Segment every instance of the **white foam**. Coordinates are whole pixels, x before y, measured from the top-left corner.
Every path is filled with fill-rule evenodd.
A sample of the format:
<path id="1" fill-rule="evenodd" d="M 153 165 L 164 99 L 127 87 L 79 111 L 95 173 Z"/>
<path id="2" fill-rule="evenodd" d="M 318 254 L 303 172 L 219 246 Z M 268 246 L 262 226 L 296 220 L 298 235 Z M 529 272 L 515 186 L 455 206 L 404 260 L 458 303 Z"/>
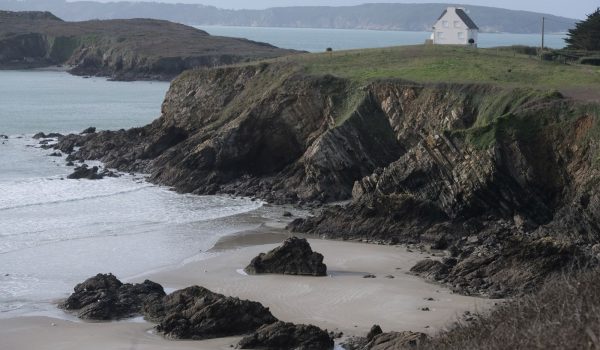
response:
<path id="1" fill-rule="evenodd" d="M 254 223 L 242 223 L 233 216 L 255 210 L 262 206 L 262 202 L 219 196 L 180 195 L 168 189 L 141 181 L 139 176 L 125 176 L 94 181 L 86 180 L 60 180 L 73 169 L 64 166 L 64 160 L 46 156 L 46 151 L 28 147 L 32 140 L 19 139 L 5 152 L 0 151 L 0 269 L 0 317 L 23 314 L 39 309 L 46 310 L 48 301 L 67 296 L 75 284 L 95 274 L 111 272 L 123 279 L 151 270 L 176 265 L 187 259 L 198 259 L 222 236 L 253 227 Z M 12 163 L 3 162 L 10 155 Z"/>

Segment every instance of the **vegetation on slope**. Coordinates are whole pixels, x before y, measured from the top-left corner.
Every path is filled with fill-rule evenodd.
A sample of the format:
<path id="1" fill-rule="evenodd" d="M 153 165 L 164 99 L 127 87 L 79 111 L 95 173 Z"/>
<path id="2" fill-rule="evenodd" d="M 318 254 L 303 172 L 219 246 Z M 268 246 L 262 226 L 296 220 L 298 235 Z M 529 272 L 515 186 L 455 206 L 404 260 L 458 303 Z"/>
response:
<path id="1" fill-rule="evenodd" d="M 452 349 L 475 350 L 502 350 L 506 349 L 521 350 L 567 350 L 600 349 L 600 293 L 597 292 L 600 287 L 600 270 L 589 271 L 555 276 L 551 279 L 536 293 L 513 300 L 501 305 L 489 314 L 475 320 L 471 323 L 460 323 L 421 346 L 416 348 L 420 350 L 448 350 Z"/>

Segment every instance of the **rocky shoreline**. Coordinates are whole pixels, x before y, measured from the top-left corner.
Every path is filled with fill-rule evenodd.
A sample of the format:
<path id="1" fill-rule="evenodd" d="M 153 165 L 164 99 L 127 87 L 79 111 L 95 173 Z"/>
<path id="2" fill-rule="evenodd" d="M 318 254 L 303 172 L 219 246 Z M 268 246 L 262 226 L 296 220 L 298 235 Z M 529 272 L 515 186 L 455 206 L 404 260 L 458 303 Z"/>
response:
<path id="1" fill-rule="evenodd" d="M 592 161 L 598 151 L 598 142 L 589 134 L 595 129 L 594 106 L 569 100 L 555 92 L 476 85 L 431 85 L 381 80 L 359 88 L 344 78 L 308 75 L 290 65 L 278 63 L 260 64 L 184 73 L 173 82 L 162 108 L 162 116 L 147 127 L 82 135 L 63 136 L 55 149 L 69 154 L 69 160 L 101 160 L 114 169 L 149 173 L 152 182 L 175 187 L 176 191 L 200 194 L 228 194 L 260 198 L 276 204 L 289 203 L 321 209 L 319 215 L 294 221 L 288 228 L 294 232 L 337 239 L 417 244 L 427 249 L 447 250 L 452 258 L 422 274 L 466 294 L 504 297 L 532 291 L 548 276 L 566 267 L 595 265 L 600 199 L 595 181 L 599 174 Z M 350 199 L 350 204 L 330 207 L 328 203 Z"/>
<path id="2" fill-rule="evenodd" d="M 74 291 L 67 299 L 59 304 L 60 308 L 76 314 L 79 319 L 95 321 L 119 320 L 139 316 L 150 322 L 156 323 L 155 330 L 167 339 L 178 340 L 184 339 L 199 340 L 237 336 L 244 336 L 236 347 L 242 349 L 271 349 L 324 350 L 334 348 L 333 334 L 312 325 L 300 325 L 282 322 L 273 316 L 271 312 L 260 303 L 219 294 L 197 285 L 175 291 L 167 295 L 161 285 L 149 280 L 137 284 L 123 283 L 111 274 L 98 274 L 75 286 Z M 280 261 L 290 267 L 284 272 L 265 269 L 260 273 L 302 274 L 311 262 L 310 254 L 314 254 L 306 240 L 293 237 L 285 241 L 282 246 L 270 252 L 267 256 L 276 256 Z M 255 258 L 249 266 L 255 266 Z"/>

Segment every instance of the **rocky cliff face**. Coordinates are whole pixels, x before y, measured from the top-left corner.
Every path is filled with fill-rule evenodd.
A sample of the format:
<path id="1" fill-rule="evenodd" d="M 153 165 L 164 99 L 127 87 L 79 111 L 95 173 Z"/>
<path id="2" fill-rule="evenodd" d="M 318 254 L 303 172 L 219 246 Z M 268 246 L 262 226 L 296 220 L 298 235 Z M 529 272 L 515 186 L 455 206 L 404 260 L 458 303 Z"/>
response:
<path id="1" fill-rule="evenodd" d="M 572 263 L 587 261 L 598 242 L 600 203 L 598 195 L 598 106 L 577 104 L 555 93 L 474 85 L 421 85 L 399 81 L 382 81 L 363 86 L 333 76 L 312 76 L 286 64 L 264 64 L 187 72 L 174 81 L 162 108 L 162 116 L 151 125 L 137 129 L 63 138 L 58 147 L 65 152 L 73 151 L 71 159 L 99 159 L 118 169 L 151 173 L 151 180 L 197 194 L 229 193 L 260 197 L 275 203 L 323 203 L 351 199 L 346 206 L 325 207 L 321 215 L 292 223 L 292 230 L 330 237 L 427 244 L 440 249 L 449 249 L 453 256 L 427 276 L 453 285 L 458 291 L 500 296 L 529 289 L 550 273 Z"/>

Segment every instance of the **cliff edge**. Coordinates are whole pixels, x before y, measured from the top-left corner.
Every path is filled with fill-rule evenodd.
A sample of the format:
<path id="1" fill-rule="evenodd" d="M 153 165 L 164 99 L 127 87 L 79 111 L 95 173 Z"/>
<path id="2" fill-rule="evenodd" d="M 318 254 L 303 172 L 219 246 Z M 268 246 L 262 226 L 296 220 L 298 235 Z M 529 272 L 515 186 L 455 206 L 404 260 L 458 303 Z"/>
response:
<path id="1" fill-rule="evenodd" d="M 503 84 L 411 82 L 399 79 L 371 79 L 366 81 L 312 72 L 303 66 L 281 60 L 248 65 L 188 71 L 174 80 L 163 105 L 161 117 L 147 127 L 64 137 L 57 146 L 72 159 L 98 159 L 117 169 L 149 173 L 151 181 L 175 187 L 178 191 L 199 194 L 229 193 L 240 196 L 256 196 L 271 202 L 319 206 L 337 201 L 350 200 L 343 206 L 323 206 L 319 215 L 294 221 L 290 230 L 333 238 L 419 244 L 451 253 L 445 260 L 421 263 L 413 272 L 448 284 L 463 293 L 502 297 L 532 290 L 550 274 L 570 266 L 594 263 L 599 250 L 600 216 L 598 121 L 600 106 L 564 98 L 559 91 Z"/>

